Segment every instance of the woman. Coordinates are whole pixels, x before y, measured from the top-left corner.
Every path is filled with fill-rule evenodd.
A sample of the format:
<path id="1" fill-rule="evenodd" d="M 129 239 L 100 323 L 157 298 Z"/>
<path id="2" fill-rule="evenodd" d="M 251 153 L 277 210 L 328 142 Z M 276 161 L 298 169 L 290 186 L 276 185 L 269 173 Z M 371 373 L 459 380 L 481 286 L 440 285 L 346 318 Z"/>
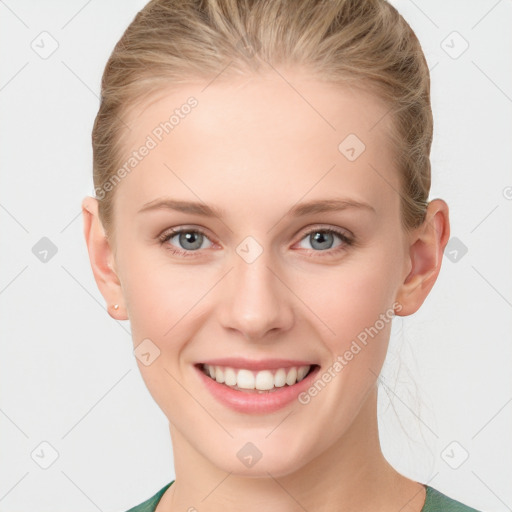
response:
<path id="1" fill-rule="evenodd" d="M 448 206 L 441 198 L 429 201 L 432 122 L 428 68 L 416 36 L 395 9 L 383 0 L 338 1 L 180 1 L 151 1 L 134 19 L 114 49 L 103 75 L 101 104 L 93 130 L 95 196 L 83 200 L 84 230 L 95 279 L 114 319 L 130 319 L 137 362 L 148 389 L 169 420 L 177 478 L 132 511 L 219 510 L 290 510 L 469 511 L 474 510 L 394 470 L 381 453 L 377 424 L 377 380 L 386 355 L 393 315 L 409 316 L 418 310 L 436 281 L 449 234 Z"/>

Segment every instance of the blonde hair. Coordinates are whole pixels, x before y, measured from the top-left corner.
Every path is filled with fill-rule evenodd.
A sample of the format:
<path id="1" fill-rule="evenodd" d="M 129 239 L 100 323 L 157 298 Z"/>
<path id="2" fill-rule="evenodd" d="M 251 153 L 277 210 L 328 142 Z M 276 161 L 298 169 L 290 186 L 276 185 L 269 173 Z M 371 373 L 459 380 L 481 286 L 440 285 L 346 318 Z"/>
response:
<path id="1" fill-rule="evenodd" d="M 123 158 L 122 134 L 126 127 L 122 117 L 137 104 L 161 89 L 201 80 L 210 81 L 221 73 L 223 79 L 258 71 L 265 62 L 305 69 L 319 79 L 367 90 L 380 97 L 388 108 L 392 128 L 388 134 L 401 180 L 401 217 L 403 229 L 413 229 L 424 221 L 430 187 L 430 154 L 433 126 L 430 98 L 430 79 L 428 67 L 418 39 L 403 17 L 385 0 L 151 0 L 136 16 L 116 45 L 105 67 L 101 85 L 101 102 L 92 133 L 94 187 L 99 203 L 99 215 L 108 233 L 112 223 L 112 209 L 115 187 L 109 186 Z"/>

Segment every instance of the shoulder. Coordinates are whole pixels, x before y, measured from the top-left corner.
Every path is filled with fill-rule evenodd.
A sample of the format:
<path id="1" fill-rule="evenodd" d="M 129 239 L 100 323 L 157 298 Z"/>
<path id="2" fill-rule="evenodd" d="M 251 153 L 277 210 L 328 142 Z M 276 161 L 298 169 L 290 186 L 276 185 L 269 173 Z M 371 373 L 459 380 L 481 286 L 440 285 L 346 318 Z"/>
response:
<path id="1" fill-rule="evenodd" d="M 129 509 L 127 512 L 154 512 L 158 503 L 162 497 L 165 492 L 170 486 L 174 481 L 174 480 L 167 484 L 161 489 L 153 496 L 145 501 L 134 507 Z"/>
<path id="2" fill-rule="evenodd" d="M 426 485 L 426 497 L 424 505 L 421 512 L 481 512 L 477 510 L 451 498 L 442 493 L 436 489 Z"/>

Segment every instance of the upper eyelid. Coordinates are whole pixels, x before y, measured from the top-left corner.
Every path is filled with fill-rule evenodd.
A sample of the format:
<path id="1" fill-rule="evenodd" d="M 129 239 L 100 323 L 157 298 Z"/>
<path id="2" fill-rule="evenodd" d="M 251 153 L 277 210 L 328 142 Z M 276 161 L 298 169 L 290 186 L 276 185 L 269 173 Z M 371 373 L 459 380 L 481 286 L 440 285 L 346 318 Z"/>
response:
<path id="1" fill-rule="evenodd" d="M 183 227 L 173 228 L 169 228 L 162 231 L 158 236 L 156 237 L 160 239 L 174 236 L 183 232 L 198 232 L 206 236 L 211 239 L 210 235 L 208 233 L 205 229 L 194 226 L 185 226 Z"/>
<path id="2" fill-rule="evenodd" d="M 317 224 L 303 229 L 306 229 L 300 231 L 302 235 L 299 241 L 303 240 L 305 237 L 316 231 L 324 231 L 333 233 L 338 236 L 342 238 L 344 237 L 352 242 L 355 238 L 352 232 L 345 228 L 328 226 Z"/>

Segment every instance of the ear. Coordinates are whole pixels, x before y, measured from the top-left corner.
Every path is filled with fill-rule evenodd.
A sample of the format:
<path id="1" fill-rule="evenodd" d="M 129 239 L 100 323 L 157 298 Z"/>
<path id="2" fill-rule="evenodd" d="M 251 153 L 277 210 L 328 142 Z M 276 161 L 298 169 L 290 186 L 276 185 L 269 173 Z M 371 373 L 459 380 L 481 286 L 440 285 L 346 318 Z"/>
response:
<path id="1" fill-rule="evenodd" d="M 424 301 L 435 283 L 440 270 L 444 251 L 450 235 L 449 216 L 448 205 L 441 199 L 436 199 L 429 202 L 424 223 L 410 233 L 409 250 L 409 263 L 410 271 L 406 276 L 397 293 L 396 301 L 403 307 L 395 313 L 400 316 L 407 316 L 417 311 Z"/>
<path id="2" fill-rule="evenodd" d="M 84 234 L 88 250 L 91 266 L 96 283 L 102 295 L 107 303 L 107 310 L 110 316 L 118 320 L 124 320 L 128 319 L 120 282 L 115 270 L 115 264 L 114 255 L 108 238 L 101 223 L 98 212 L 98 200 L 92 197 L 87 196 L 82 202 L 82 210 L 84 226 Z M 113 308 L 117 303 L 118 309 Z"/>

